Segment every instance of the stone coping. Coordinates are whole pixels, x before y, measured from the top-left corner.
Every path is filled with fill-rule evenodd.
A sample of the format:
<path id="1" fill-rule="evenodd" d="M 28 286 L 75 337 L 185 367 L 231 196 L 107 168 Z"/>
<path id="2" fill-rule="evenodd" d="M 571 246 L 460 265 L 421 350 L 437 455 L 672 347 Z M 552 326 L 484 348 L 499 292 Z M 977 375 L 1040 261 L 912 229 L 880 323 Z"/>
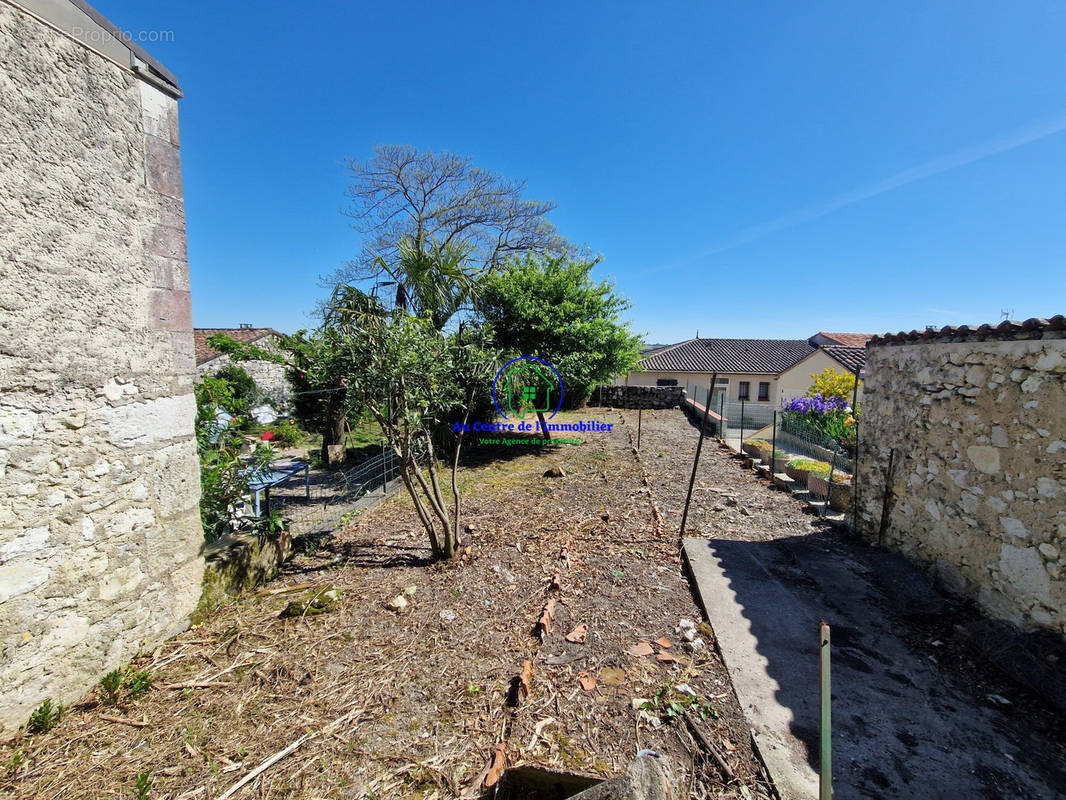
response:
<path id="1" fill-rule="evenodd" d="M 1035 339 L 1043 338 L 1048 334 L 1054 334 L 1050 338 L 1059 338 L 1066 334 L 1066 316 L 1057 315 L 1048 319 L 1040 318 L 1031 318 L 1023 322 L 1013 321 L 1006 321 L 994 326 L 986 324 L 975 327 L 967 326 L 946 326 L 938 330 L 928 330 L 881 334 L 871 338 L 867 346 L 876 346 L 933 342 L 957 342 L 990 339 Z"/>

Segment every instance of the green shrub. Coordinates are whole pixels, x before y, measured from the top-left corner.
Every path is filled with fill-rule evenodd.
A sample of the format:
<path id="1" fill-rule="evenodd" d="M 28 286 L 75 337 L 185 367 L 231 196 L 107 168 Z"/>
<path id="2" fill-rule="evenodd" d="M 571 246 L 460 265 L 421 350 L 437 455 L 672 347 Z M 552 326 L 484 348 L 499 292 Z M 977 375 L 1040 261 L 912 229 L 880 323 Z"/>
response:
<path id="1" fill-rule="evenodd" d="M 279 446 L 286 447 L 292 447 L 297 445 L 303 440 L 303 433 L 295 423 L 291 420 L 287 420 L 278 422 L 267 430 L 274 435 L 273 442 Z"/>
<path id="2" fill-rule="evenodd" d="M 65 710 L 63 705 L 59 703 L 54 703 L 48 698 L 35 710 L 31 714 L 27 726 L 28 732 L 32 734 L 46 732 L 54 728 L 62 718 Z"/>
<path id="3" fill-rule="evenodd" d="M 797 470 L 812 472 L 825 466 L 827 475 L 829 466 L 827 463 L 806 458 L 798 457 L 787 462 L 787 466 Z"/>

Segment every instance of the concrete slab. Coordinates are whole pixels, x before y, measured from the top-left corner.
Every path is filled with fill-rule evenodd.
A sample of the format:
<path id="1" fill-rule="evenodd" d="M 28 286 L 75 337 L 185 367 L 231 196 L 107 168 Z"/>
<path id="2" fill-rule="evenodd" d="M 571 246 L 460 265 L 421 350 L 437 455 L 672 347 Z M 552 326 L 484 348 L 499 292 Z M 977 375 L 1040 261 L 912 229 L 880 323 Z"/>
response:
<path id="1" fill-rule="evenodd" d="M 783 800 L 805 800 L 818 797 L 818 777 L 812 767 L 806 744 L 793 733 L 797 726 L 817 719 L 817 660 L 797 663 L 797 683 L 808 682 L 814 694 L 800 692 L 791 702 L 802 707 L 795 709 L 777 699 L 782 687 L 773 676 L 767 648 L 762 645 L 753 620 L 777 617 L 777 609 L 790 608 L 795 610 L 791 624 L 775 629 L 772 639 L 777 649 L 801 652 L 807 644 L 805 634 L 817 629 L 818 620 L 807 611 L 780 581 L 764 570 L 754 556 L 735 550 L 730 553 L 729 568 L 732 576 L 742 569 L 746 579 L 759 580 L 762 590 L 740 597 L 733 587 L 722 558 L 707 539 L 686 538 L 684 551 L 703 606 L 730 674 L 741 705 L 751 726 L 762 757 Z"/>
<path id="2" fill-rule="evenodd" d="M 832 625 L 834 798 L 1058 798 L 1066 796 L 1066 769 L 1060 754 L 1021 720 L 984 701 L 906 640 L 906 616 L 930 612 L 935 600 L 919 595 L 917 608 L 886 594 L 900 592 L 905 563 L 893 565 L 889 579 L 877 580 L 886 572 L 885 555 L 826 534 L 759 541 L 687 538 L 684 549 L 701 599 L 741 701 L 783 798 L 808 798 L 817 796 L 818 620 L 824 619 Z"/>

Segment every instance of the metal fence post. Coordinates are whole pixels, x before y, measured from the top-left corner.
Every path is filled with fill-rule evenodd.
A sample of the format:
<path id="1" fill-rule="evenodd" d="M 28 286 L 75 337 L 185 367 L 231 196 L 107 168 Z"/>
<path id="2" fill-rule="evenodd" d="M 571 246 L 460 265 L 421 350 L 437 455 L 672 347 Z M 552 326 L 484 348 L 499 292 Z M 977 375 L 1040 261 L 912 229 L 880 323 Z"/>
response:
<path id="1" fill-rule="evenodd" d="M 741 418 L 740 427 L 740 443 L 741 451 L 743 448 L 744 441 L 745 423 L 745 419 L 744 412 L 745 402 L 742 398 L 740 401 L 740 414 Z"/>
<path id="2" fill-rule="evenodd" d="M 777 421 L 777 412 L 775 409 L 773 413 L 772 430 L 772 445 L 770 469 L 771 476 L 774 474 L 774 461 L 777 457 L 776 439 Z"/>
<path id="3" fill-rule="evenodd" d="M 693 466 L 679 533 L 679 540 L 683 538 L 692 494 L 705 433 L 705 429 L 708 417 L 710 401 L 708 400 L 704 406 L 704 413 L 701 421 L 698 444 L 694 458 Z M 715 372 L 711 382 L 712 386 L 717 378 L 717 372 Z"/>
<path id="4" fill-rule="evenodd" d="M 387 495 L 387 484 L 388 480 L 387 469 L 387 464 L 385 455 L 386 451 L 386 444 L 384 439 L 382 442 L 382 455 L 381 453 L 382 465 L 383 494 Z"/>
<path id="5" fill-rule="evenodd" d="M 831 671 L 830 648 L 830 626 L 822 620 L 819 627 L 820 683 L 820 719 L 819 800 L 832 800 L 831 727 Z"/>

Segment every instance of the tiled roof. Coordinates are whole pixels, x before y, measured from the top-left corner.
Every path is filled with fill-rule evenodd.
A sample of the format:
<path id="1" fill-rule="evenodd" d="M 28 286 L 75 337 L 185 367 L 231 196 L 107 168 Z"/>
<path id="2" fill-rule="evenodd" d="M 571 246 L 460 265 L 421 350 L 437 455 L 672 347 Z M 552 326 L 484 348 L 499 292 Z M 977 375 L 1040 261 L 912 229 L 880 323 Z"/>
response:
<path id="1" fill-rule="evenodd" d="M 916 343 L 938 341 L 957 341 L 991 339 L 1017 339 L 1040 338 L 1049 333 L 1066 336 L 1066 316 L 1057 315 L 1048 319 L 1034 318 L 1022 322 L 1012 321 L 1005 321 L 994 326 L 987 324 L 974 327 L 968 326 L 947 326 L 941 329 L 913 330 L 909 332 L 889 333 L 873 337 L 868 344 L 873 345 Z"/>
<path id="2" fill-rule="evenodd" d="M 639 363 L 640 369 L 646 371 L 676 371 L 680 372 L 778 374 L 813 352 L 815 348 L 805 340 L 717 339 L 694 338 L 671 346 L 642 359 Z"/>
<path id="3" fill-rule="evenodd" d="M 874 336 L 873 334 L 857 333 L 836 333 L 823 331 L 817 334 L 828 339 L 838 345 L 850 347 L 864 347 L 869 340 Z"/>
<path id="4" fill-rule="evenodd" d="M 277 331 L 271 328 L 230 328 L 218 329 L 198 328 L 193 330 L 194 338 L 196 364 L 198 366 L 218 357 L 222 354 L 207 344 L 207 339 L 211 336 L 217 334 L 225 334 L 236 341 L 243 343 L 251 343 L 272 335 L 280 335 Z"/>
<path id="5" fill-rule="evenodd" d="M 820 348 L 826 353 L 852 373 L 865 371 L 866 363 L 866 351 L 865 347 L 851 347 L 831 345 L 827 345 Z"/>

